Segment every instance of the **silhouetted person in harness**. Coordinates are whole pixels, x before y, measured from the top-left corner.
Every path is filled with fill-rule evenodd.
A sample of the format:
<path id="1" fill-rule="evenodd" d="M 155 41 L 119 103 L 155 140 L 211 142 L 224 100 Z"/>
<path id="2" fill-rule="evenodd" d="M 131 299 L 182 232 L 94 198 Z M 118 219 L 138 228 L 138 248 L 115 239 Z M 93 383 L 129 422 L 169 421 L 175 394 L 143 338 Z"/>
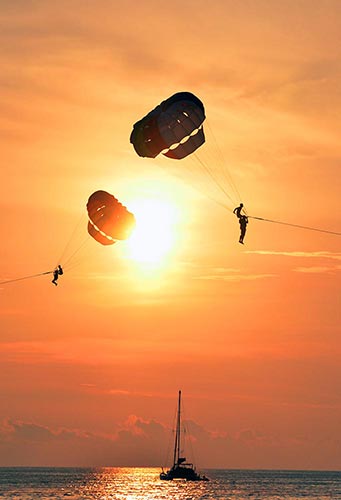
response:
<path id="1" fill-rule="evenodd" d="M 244 244 L 244 239 L 248 222 L 248 217 L 244 215 L 240 215 L 239 218 L 240 229 L 241 231 L 240 236 L 239 243 Z"/>
<path id="2" fill-rule="evenodd" d="M 57 281 L 60 275 L 63 275 L 63 270 L 61 266 L 59 264 L 58 266 L 53 272 L 53 278 L 52 283 L 57 286 Z"/>
<path id="3" fill-rule="evenodd" d="M 240 218 L 241 216 L 241 211 L 243 208 L 243 203 L 239 203 L 241 204 L 233 210 L 233 213 L 236 214 L 237 218 Z"/>

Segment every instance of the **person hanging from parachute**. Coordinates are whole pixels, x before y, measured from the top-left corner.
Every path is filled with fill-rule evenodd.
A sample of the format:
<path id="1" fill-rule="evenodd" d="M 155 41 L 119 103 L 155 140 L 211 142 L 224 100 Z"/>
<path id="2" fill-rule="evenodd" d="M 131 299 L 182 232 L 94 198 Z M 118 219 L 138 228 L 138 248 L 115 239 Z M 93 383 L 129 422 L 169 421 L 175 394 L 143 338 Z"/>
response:
<path id="1" fill-rule="evenodd" d="M 242 217 L 241 216 L 241 212 L 243 208 L 243 203 L 239 203 L 241 204 L 233 210 L 233 212 L 237 217 L 238 218 Z"/>
<path id="2" fill-rule="evenodd" d="M 195 153 L 197 149 L 201 148 L 205 142 L 203 124 L 206 118 L 204 105 L 198 97 L 189 92 L 179 92 L 163 101 L 145 116 L 134 124 L 130 137 L 130 141 L 139 156 L 153 158 L 163 155 L 173 160 L 181 160 Z M 212 182 L 223 195 L 235 203 L 236 199 L 232 199 L 225 188 L 221 183 L 221 177 L 216 175 L 213 167 L 197 157 L 197 166 L 204 171 L 207 182 Z M 239 219 L 241 227 L 240 243 L 242 243 L 246 231 L 247 217 L 242 219 L 243 202 L 232 211 Z M 237 190 L 232 180 L 228 182 Z M 229 177 L 224 171 L 223 178 Z M 222 205 L 227 208 L 226 202 Z"/>
<path id="3" fill-rule="evenodd" d="M 230 212 L 241 198 L 240 194 L 209 125 L 206 120 L 204 133 L 204 123 L 206 119 L 206 113 L 204 104 L 197 96 L 190 92 L 177 92 L 160 103 L 134 124 L 130 136 L 130 142 L 138 156 L 145 158 L 166 157 L 173 161 L 179 161 L 178 169 L 173 169 L 180 175 L 189 179 L 191 172 L 197 174 L 191 182 L 204 194 Z M 253 216 L 247 216 L 242 203 L 233 210 L 241 225 L 241 244 L 245 235 L 248 218 L 304 229 L 322 232 L 341 236 L 341 232 L 332 231 Z M 206 141 L 205 135 L 207 131 L 211 133 L 213 141 Z M 207 142 L 213 144 L 213 150 L 209 151 Z M 105 239 L 101 244 L 110 244 Z"/>
<path id="4" fill-rule="evenodd" d="M 88 234 L 99 243 L 103 245 L 112 245 L 119 241 L 128 239 L 135 228 L 136 223 L 135 216 L 111 194 L 103 190 L 99 190 L 91 194 L 87 202 L 88 224 Z M 8 284 L 38 277 L 45 275 L 53 275 L 52 283 L 57 286 L 59 277 L 64 274 L 65 269 L 69 270 L 70 263 L 78 252 L 82 249 L 89 239 L 88 237 L 65 259 L 64 257 L 77 228 L 83 220 L 81 219 L 77 225 L 61 256 L 59 257 L 58 261 L 63 263 L 58 265 L 55 269 L 39 273 L 12 279 L 9 279 L 0 281 L 0 285 Z"/>
<path id="5" fill-rule="evenodd" d="M 240 229 L 241 233 L 240 234 L 239 243 L 244 244 L 244 239 L 248 222 L 248 217 L 245 215 L 241 215 L 239 218 Z"/>
<path id="6" fill-rule="evenodd" d="M 53 278 L 52 283 L 57 286 L 57 281 L 59 277 L 59 276 L 63 275 L 63 270 L 61 266 L 62 265 L 58 265 L 58 266 L 53 272 Z"/>
<path id="7" fill-rule="evenodd" d="M 241 212 L 242 211 L 244 206 L 243 203 L 239 203 L 241 204 L 233 210 L 233 212 L 237 217 L 239 219 L 240 229 L 240 234 L 239 243 L 244 244 L 244 239 L 248 222 L 248 218 L 246 215 L 242 215 Z"/>

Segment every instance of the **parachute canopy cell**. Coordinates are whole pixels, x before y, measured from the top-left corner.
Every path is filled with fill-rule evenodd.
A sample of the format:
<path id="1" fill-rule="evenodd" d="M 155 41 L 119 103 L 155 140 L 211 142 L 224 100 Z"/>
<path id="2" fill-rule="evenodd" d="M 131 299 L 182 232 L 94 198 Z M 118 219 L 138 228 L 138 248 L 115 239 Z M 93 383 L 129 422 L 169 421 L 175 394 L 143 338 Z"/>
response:
<path id="1" fill-rule="evenodd" d="M 203 128 L 203 123 L 205 119 L 205 110 L 203 104 L 198 97 L 189 92 L 179 92 L 164 101 L 135 124 L 129 140 L 133 145 L 136 152 L 139 156 L 154 158 L 161 153 L 170 158 L 177 159 L 181 159 L 191 154 L 205 142 L 205 138 Z"/>
<path id="2" fill-rule="evenodd" d="M 112 245 L 118 240 L 124 240 L 128 238 L 135 226 L 135 216 L 112 195 L 104 191 L 100 190 L 93 193 L 89 198 L 87 205 L 87 209 L 89 218 L 88 225 L 88 232 L 95 240 L 104 245 Z"/>

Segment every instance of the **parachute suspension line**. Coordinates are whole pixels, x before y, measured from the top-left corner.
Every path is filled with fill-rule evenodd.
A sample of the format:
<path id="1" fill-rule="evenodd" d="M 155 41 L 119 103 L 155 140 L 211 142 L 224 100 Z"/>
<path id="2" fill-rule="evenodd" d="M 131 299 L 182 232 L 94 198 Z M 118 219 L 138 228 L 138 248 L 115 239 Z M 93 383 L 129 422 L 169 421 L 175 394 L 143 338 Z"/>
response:
<path id="1" fill-rule="evenodd" d="M 231 174 L 227 168 L 226 163 L 221 150 L 212 129 L 209 125 L 208 121 L 206 131 L 209 134 L 206 137 L 205 148 L 211 150 L 213 161 L 211 161 L 208 167 L 212 172 L 218 184 L 227 189 L 227 186 L 230 193 L 230 198 L 233 199 L 233 203 L 239 202 L 240 198 L 239 194 L 233 181 Z"/>
<path id="2" fill-rule="evenodd" d="M 66 267 L 64 265 L 64 269 L 69 273 L 72 270 L 80 266 L 84 261 L 84 257 L 80 256 L 74 260 L 73 258 L 72 261 L 68 263 Z"/>
<path id="3" fill-rule="evenodd" d="M 308 230 L 314 231 L 331 234 L 334 235 L 341 236 L 341 232 L 336 232 L 319 228 L 317 228 L 290 223 L 263 218 L 254 216 L 248 216 L 249 218 L 262 221 L 284 225 L 298 228 Z"/>
<path id="4" fill-rule="evenodd" d="M 74 252 L 70 255 L 68 259 L 64 262 L 63 267 L 67 267 L 70 263 L 74 257 L 90 240 L 90 236 L 88 234 L 86 237 Z"/>
<path id="5" fill-rule="evenodd" d="M 186 173 L 185 177 L 182 173 L 183 169 L 177 170 L 171 169 L 171 173 L 176 177 L 181 179 L 183 182 L 187 177 L 187 182 L 191 187 L 193 189 L 201 193 L 204 197 L 208 198 L 215 203 L 227 210 L 232 211 L 231 207 L 219 200 L 214 194 L 218 188 L 216 182 L 212 184 L 207 182 L 207 178 L 206 168 L 204 171 L 206 175 L 198 176 L 198 164 L 193 154 L 186 157 L 184 161 L 186 162 Z M 154 159 L 154 160 L 159 167 L 160 168 L 167 171 L 170 167 L 171 163 L 167 159 L 161 155 Z M 212 192 L 212 187 L 214 188 L 214 192 L 210 195 L 208 191 L 210 187 Z M 189 178 L 187 174 L 189 174 L 191 183 L 189 182 Z"/>
<path id="6" fill-rule="evenodd" d="M 220 183 L 218 183 L 212 173 L 205 164 L 198 156 L 196 153 L 193 153 L 193 155 L 196 159 L 198 161 L 215 184 L 226 197 L 233 203 L 234 203 L 234 200 L 222 186 Z"/>
<path id="7" fill-rule="evenodd" d="M 240 193 L 235 183 L 231 173 L 227 166 L 227 163 L 223 153 L 216 138 L 212 128 L 208 119 L 207 120 L 206 118 L 207 126 L 215 144 L 215 148 L 216 148 L 220 159 L 222 170 L 230 185 L 233 191 L 236 198 L 240 203 L 242 200 Z"/>
<path id="8" fill-rule="evenodd" d="M 226 187 L 230 186 L 230 182 L 226 175 L 223 162 L 217 153 L 217 149 L 214 144 L 212 144 L 213 140 L 208 140 L 206 139 L 205 143 L 199 151 L 195 158 L 199 158 L 204 175 L 210 177 L 210 182 L 213 183 L 215 188 L 219 194 L 219 195 L 223 194 L 224 199 L 227 197 L 233 200 L 233 205 L 236 201 L 234 199 L 234 194 L 232 190 L 233 197 L 227 192 Z M 209 187 L 206 182 L 205 186 L 206 190 Z M 192 155 L 189 156 L 192 158 Z"/>
<path id="9" fill-rule="evenodd" d="M 203 168 L 202 163 L 204 164 L 204 162 L 198 164 L 197 160 L 193 155 L 189 155 L 186 159 L 188 163 L 188 170 L 190 170 L 193 178 L 193 186 L 200 192 L 205 196 L 212 199 L 216 193 L 217 188 L 216 183 L 207 182 L 207 171 Z M 198 167 L 200 170 L 201 175 L 198 175 Z"/>
<path id="10" fill-rule="evenodd" d="M 221 201 L 213 194 L 208 193 L 209 186 L 205 180 L 197 176 L 198 167 L 197 162 L 195 158 L 192 157 L 195 155 L 190 155 L 188 158 L 188 166 L 191 171 L 196 181 L 193 185 L 197 191 L 199 191 L 203 196 L 208 198 L 212 201 L 228 211 L 232 211 L 231 207 L 225 203 Z M 218 187 L 215 181 L 213 186 L 216 190 Z M 200 180 L 200 187 L 198 180 Z M 203 165 L 205 163 L 201 162 Z M 191 164 L 192 168 L 190 168 Z M 220 187 L 219 190 L 220 192 Z M 206 173 L 206 169 L 205 170 Z"/>
<path id="11" fill-rule="evenodd" d="M 206 169 L 205 171 L 207 177 L 207 171 L 209 172 L 210 177 L 214 179 L 214 183 L 220 194 L 223 194 L 224 199 L 229 198 L 234 204 L 239 200 L 235 196 L 233 189 L 231 189 L 230 183 L 225 171 L 224 166 L 214 145 L 211 140 L 207 140 L 203 146 L 198 155 L 200 159 L 205 165 Z M 228 196 L 225 196 L 227 192 Z"/>
<path id="12" fill-rule="evenodd" d="M 68 273 L 75 268 L 79 267 L 84 261 L 84 255 L 79 254 L 75 257 L 74 255 L 66 265 L 66 269 Z M 98 253 L 98 248 L 94 245 L 93 249 L 88 248 L 86 252 L 86 256 L 87 258 L 92 257 L 97 251 Z M 87 240 L 82 243 L 82 246 L 85 246 L 88 242 L 88 240 Z M 89 239 L 91 239 L 90 236 Z"/>
<path id="13" fill-rule="evenodd" d="M 82 258 L 78 258 L 70 264 L 70 263 L 65 267 L 64 265 L 64 270 L 66 270 L 69 275 L 70 271 L 77 267 L 81 264 L 83 260 Z"/>
<path id="14" fill-rule="evenodd" d="M 85 214 L 82 214 L 79 220 L 76 224 L 72 232 L 68 241 L 67 241 L 65 246 L 59 259 L 56 264 L 56 268 L 61 262 L 62 264 L 63 260 L 65 257 L 75 236 L 84 220 L 86 216 Z"/>
<path id="15" fill-rule="evenodd" d="M 48 271 L 46 272 L 40 273 L 32 275 L 22 277 L 14 279 L 8 280 L 7 280 L 0 282 L 0 285 L 2 285 L 19 281 L 37 277 L 50 274 L 53 274 L 53 271 Z"/>
<path id="16" fill-rule="evenodd" d="M 217 204 L 221 207 L 230 212 L 232 212 L 231 206 L 229 206 L 226 204 L 220 201 L 219 201 L 214 197 L 206 193 L 202 193 L 212 201 Z"/>

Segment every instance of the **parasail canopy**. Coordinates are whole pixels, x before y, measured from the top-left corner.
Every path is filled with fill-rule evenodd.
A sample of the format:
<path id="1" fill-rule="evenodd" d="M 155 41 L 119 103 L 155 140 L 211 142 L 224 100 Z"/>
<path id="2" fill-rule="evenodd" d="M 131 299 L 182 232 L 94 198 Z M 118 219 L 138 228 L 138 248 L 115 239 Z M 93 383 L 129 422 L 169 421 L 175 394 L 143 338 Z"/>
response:
<path id="1" fill-rule="evenodd" d="M 93 193 L 89 198 L 87 205 L 87 209 L 89 218 L 88 225 L 88 232 L 95 240 L 104 245 L 112 245 L 118 240 L 124 240 L 128 238 L 135 226 L 135 216 L 112 195 L 104 191 L 100 190 Z"/>
<path id="2" fill-rule="evenodd" d="M 168 169 L 185 180 L 203 194 L 229 211 L 241 202 L 241 196 L 225 158 L 207 119 L 205 127 L 206 141 L 203 129 L 203 123 L 206 119 L 204 105 L 198 97 L 189 92 L 178 92 L 162 102 L 145 116 L 134 124 L 130 137 L 130 141 L 133 145 L 136 152 L 140 157 L 154 158 L 158 157 L 160 166 Z M 339 232 L 260 217 L 248 215 L 249 218 L 294 227 L 337 235 L 341 236 Z M 173 159 L 182 159 L 180 163 L 168 162 L 163 156 Z M 204 147 L 200 147 L 205 143 Z"/>
<path id="3" fill-rule="evenodd" d="M 200 99 L 190 92 L 179 92 L 164 101 L 140 120 L 134 124 L 130 139 L 138 156 L 154 158 L 161 153 L 170 158 L 176 159 L 180 159 L 184 158 L 192 153 L 202 145 L 205 141 L 204 131 L 202 126 L 205 119 L 205 111 L 204 106 Z"/>
<path id="4" fill-rule="evenodd" d="M 134 124 L 130 137 L 130 141 L 133 145 L 136 152 L 140 157 L 157 158 L 159 165 L 171 171 L 176 175 L 181 177 L 195 187 L 205 195 L 230 211 L 241 198 L 227 166 L 220 149 L 207 121 L 204 135 L 203 123 L 206 119 L 205 109 L 201 100 L 191 92 L 178 92 L 162 102 L 145 116 Z M 165 157 L 181 160 L 181 162 L 167 162 Z M 208 133 L 208 140 L 204 137 Z"/>

